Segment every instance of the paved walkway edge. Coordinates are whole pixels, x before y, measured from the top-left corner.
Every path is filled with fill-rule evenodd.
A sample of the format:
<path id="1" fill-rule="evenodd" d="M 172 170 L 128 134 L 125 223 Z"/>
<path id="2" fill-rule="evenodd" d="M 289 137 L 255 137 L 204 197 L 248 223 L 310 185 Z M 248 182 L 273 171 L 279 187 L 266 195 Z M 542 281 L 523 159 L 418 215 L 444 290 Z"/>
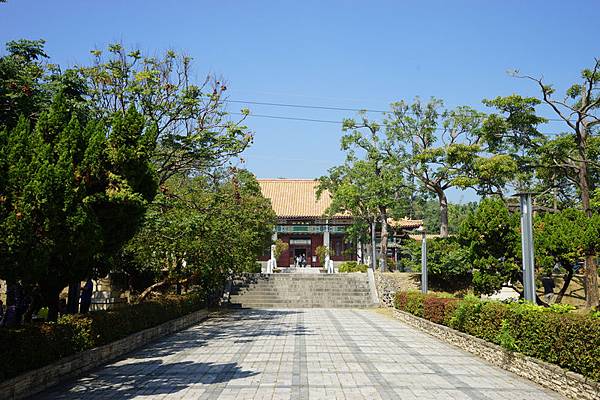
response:
<path id="1" fill-rule="evenodd" d="M 538 359 L 513 352 L 508 351 L 497 345 L 458 331 L 399 310 L 393 310 L 393 316 L 397 319 L 402 321 L 437 338 L 484 359 L 490 363 L 532 381 L 572 399 L 581 400 L 600 400 L 600 383 L 576 373 Z"/>
<path id="2" fill-rule="evenodd" d="M 66 379 L 72 378 L 122 356 L 159 338 L 187 328 L 207 318 L 209 314 L 207 310 L 200 310 L 162 324 L 133 334 L 111 343 L 66 357 L 52 364 L 20 375 L 4 382 L 0 383 L 0 400 L 14 400 L 32 396 Z"/>

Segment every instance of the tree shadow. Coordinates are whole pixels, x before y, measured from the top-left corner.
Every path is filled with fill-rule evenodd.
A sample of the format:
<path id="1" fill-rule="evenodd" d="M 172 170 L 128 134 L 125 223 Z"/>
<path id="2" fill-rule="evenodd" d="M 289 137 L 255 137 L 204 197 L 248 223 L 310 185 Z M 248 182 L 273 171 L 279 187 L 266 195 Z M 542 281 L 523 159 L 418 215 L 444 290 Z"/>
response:
<path id="1" fill-rule="evenodd" d="M 156 396 L 162 394 L 175 393 L 194 385 L 205 385 L 222 383 L 257 375 L 257 372 L 243 370 L 235 363 L 198 363 L 190 361 L 164 364 L 160 359 L 138 362 L 105 366 L 89 376 L 67 384 L 60 385 L 36 397 L 43 399 L 79 399 L 84 398 L 129 399 L 139 396 Z"/>
<path id="2" fill-rule="evenodd" d="M 207 345 L 209 341 L 224 340 L 229 340 L 235 343 L 249 343 L 264 337 L 278 337 L 292 335 L 311 336 L 315 334 L 303 325 L 297 325 L 295 321 L 280 321 L 276 324 L 271 324 L 273 320 L 289 315 L 297 314 L 299 311 L 289 310 L 267 310 L 243 309 L 223 314 L 212 318 L 203 323 L 150 343 L 142 349 L 129 354 L 126 358 L 143 359 L 152 359 L 165 357 L 192 348 L 198 348 Z M 263 329 L 249 330 L 249 326 Z"/>
<path id="3" fill-rule="evenodd" d="M 35 398 L 52 399 L 105 398 L 128 399 L 138 396 L 151 396 L 182 391 L 191 385 L 216 384 L 258 375 L 253 371 L 244 371 L 236 362 L 220 363 L 184 361 L 171 363 L 162 361 L 164 358 L 208 345 L 209 341 L 225 340 L 229 343 L 246 345 L 264 337 L 315 335 L 303 325 L 299 325 L 296 318 L 286 319 L 273 323 L 276 319 L 302 312 L 293 310 L 267 310 L 247 309 L 217 315 L 200 324 L 157 340 L 85 375 L 44 391 Z"/>

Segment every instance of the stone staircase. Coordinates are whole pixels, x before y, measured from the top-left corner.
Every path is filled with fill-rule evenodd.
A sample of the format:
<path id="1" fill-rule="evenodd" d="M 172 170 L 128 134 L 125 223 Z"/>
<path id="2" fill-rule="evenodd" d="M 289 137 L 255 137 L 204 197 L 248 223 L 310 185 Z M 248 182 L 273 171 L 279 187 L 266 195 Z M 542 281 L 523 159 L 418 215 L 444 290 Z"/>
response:
<path id="1" fill-rule="evenodd" d="M 243 279 L 234 283 L 230 296 L 230 303 L 232 307 L 255 308 L 365 308 L 374 306 L 369 287 L 367 273 L 345 273 L 341 274 L 255 274 L 247 276 Z"/>

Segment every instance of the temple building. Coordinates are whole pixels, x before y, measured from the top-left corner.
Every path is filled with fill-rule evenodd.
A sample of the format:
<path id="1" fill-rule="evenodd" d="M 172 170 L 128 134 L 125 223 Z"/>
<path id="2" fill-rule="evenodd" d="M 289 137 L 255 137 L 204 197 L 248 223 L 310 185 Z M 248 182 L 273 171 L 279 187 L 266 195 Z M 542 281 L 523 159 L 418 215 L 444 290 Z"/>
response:
<path id="1" fill-rule="evenodd" d="M 311 179 L 257 179 L 263 195 L 270 200 L 277 217 L 277 223 L 273 239 L 279 239 L 288 244 L 288 249 L 282 253 L 277 262 L 278 268 L 294 267 L 296 257 L 304 255 L 306 260 L 307 267 L 323 267 L 317 253 L 318 246 L 328 246 L 331 250 L 331 257 L 336 267 L 342 262 L 347 261 L 357 260 L 360 255 L 360 248 L 347 242 L 345 236 L 346 228 L 352 224 L 352 215 L 335 215 L 327 218 L 325 214 L 331 203 L 330 194 L 325 190 L 317 200 L 317 191 L 318 181 Z M 422 220 L 414 220 L 402 219 L 398 221 L 389 221 L 392 228 L 391 234 L 388 240 L 389 246 L 388 256 L 395 257 L 397 237 L 394 233 L 409 229 L 417 228 L 422 225 Z M 266 252 L 259 260 L 263 265 L 268 261 L 270 253 Z"/>

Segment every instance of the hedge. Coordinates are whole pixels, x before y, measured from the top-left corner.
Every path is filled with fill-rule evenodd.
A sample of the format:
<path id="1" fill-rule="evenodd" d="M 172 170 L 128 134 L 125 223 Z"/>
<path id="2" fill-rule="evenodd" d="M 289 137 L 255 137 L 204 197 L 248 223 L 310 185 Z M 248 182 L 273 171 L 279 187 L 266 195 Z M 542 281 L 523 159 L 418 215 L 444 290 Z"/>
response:
<path id="1" fill-rule="evenodd" d="M 131 334 L 188 314 L 204 307 L 204 297 L 198 294 L 189 294 L 182 296 L 167 296 L 141 303 L 126 306 L 106 311 L 98 311 L 83 315 L 67 315 L 61 318 L 55 323 L 40 323 L 28 324 L 13 328 L 0 328 L 0 381 L 9 379 L 27 371 L 42 367 L 74 353 L 103 345 L 125 337 Z"/>
<path id="2" fill-rule="evenodd" d="M 367 272 L 367 271 L 369 267 L 368 266 L 364 264 L 360 264 L 355 261 L 348 261 L 341 263 L 338 269 L 339 273 L 363 272 Z"/>
<path id="3" fill-rule="evenodd" d="M 508 350 L 515 351 L 549 362 L 591 378 L 600 382 L 600 318 L 592 314 L 576 314 L 568 312 L 568 307 L 556 306 L 546 308 L 525 303 L 503 303 L 495 301 L 486 301 L 470 296 L 460 299 L 442 297 L 431 294 L 426 295 L 419 292 L 399 292 L 395 294 L 394 306 L 398 309 L 502 346 Z"/>

